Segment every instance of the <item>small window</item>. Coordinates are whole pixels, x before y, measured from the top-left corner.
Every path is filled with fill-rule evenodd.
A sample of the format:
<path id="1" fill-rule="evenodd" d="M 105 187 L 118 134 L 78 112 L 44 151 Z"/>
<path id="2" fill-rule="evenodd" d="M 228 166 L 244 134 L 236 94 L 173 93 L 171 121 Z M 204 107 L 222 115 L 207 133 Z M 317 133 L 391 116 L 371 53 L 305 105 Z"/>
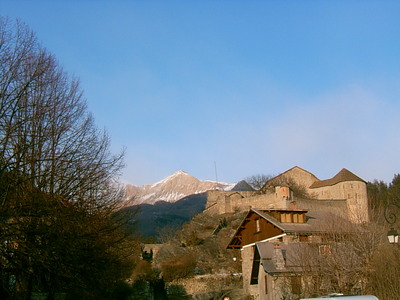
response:
<path id="1" fill-rule="evenodd" d="M 260 219 L 256 219 L 255 221 L 256 227 L 256 232 L 260 232 L 261 231 L 260 226 Z"/>
<path id="2" fill-rule="evenodd" d="M 299 235 L 299 241 L 302 242 L 308 242 L 309 241 L 309 237 L 306 235 Z"/>
<path id="3" fill-rule="evenodd" d="M 303 213 L 294 213 L 293 216 L 293 222 L 296 223 L 305 223 L 304 220 L 305 220 L 304 215 Z"/>
<path id="4" fill-rule="evenodd" d="M 286 214 L 282 213 L 280 215 L 280 220 L 283 224 L 286 220 L 285 215 Z"/>
<path id="5" fill-rule="evenodd" d="M 330 255 L 331 253 L 331 249 L 329 245 L 319 245 L 319 254 L 322 255 Z"/>
<path id="6" fill-rule="evenodd" d="M 302 291 L 302 287 L 301 278 L 300 276 L 295 276 L 291 277 L 291 285 L 292 293 L 296 295 L 300 295 Z"/>
<path id="7" fill-rule="evenodd" d="M 299 214 L 295 214 L 297 213 L 293 214 L 293 222 L 295 223 L 299 223 Z"/>
<path id="8" fill-rule="evenodd" d="M 298 218 L 298 222 L 301 223 L 305 223 L 305 215 L 306 214 L 303 213 L 299 214 Z"/>
<path id="9" fill-rule="evenodd" d="M 281 222 L 284 223 L 292 223 L 292 214 L 288 213 L 281 213 Z"/>

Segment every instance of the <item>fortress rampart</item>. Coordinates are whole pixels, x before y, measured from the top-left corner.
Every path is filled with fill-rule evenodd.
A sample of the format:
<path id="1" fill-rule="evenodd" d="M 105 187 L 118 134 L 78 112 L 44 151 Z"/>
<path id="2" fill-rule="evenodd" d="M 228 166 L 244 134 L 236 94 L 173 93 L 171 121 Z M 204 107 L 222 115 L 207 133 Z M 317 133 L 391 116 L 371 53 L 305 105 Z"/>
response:
<path id="1" fill-rule="evenodd" d="M 296 205 L 304 209 L 315 209 L 319 206 L 326 209 L 328 202 L 330 207 L 335 208 L 335 206 L 345 209 L 345 213 L 352 222 L 360 223 L 369 221 L 367 190 L 365 181 L 355 175 L 346 169 L 342 169 L 339 173 L 332 178 L 327 180 L 319 180 L 316 176 L 309 172 L 298 167 L 295 167 L 275 177 L 266 183 L 270 186 L 273 185 L 274 189 L 270 190 L 264 189 L 264 193 L 257 191 L 219 191 L 215 190 L 207 192 L 207 203 L 204 213 L 220 215 L 237 211 L 245 211 L 251 208 L 261 209 L 280 208 L 290 208 L 290 206 Z M 285 186 L 284 182 L 304 187 L 307 192 L 310 196 L 309 199 L 303 199 L 297 198 L 290 189 L 289 186 Z"/>

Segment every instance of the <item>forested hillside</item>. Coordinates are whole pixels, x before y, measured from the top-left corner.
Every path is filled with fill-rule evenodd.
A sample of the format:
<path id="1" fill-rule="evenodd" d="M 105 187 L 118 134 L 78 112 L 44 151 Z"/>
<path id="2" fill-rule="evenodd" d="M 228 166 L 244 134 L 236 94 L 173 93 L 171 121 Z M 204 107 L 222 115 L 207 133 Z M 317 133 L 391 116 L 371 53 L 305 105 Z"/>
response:
<path id="1" fill-rule="evenodd" d="M 203 211 L 206 205 L 206 193 L 201 193 L 188 196 L 176 202 L 172 202 L 159 201 L 154 204 L 144 204 L 134 205 L 123 209 L 124 212 L 132 215 L 132 219 L 130 223 L 136 234 L 148 240 L 152 240 L 156 242 L 161 242 L 166 240 L 165 235 L 168 232 L 175 232 L 179 230 L 183 224 L 191 220 L 193 216 Z"/>

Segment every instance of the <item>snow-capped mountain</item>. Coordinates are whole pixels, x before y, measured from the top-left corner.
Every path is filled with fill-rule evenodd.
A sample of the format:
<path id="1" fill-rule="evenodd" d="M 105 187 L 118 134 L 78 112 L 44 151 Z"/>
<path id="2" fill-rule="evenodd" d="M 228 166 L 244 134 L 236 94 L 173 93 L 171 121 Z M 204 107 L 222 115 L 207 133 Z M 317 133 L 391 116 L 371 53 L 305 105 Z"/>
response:
<path id="1" fill-rule="evenodd" d="M 181 170 L 156 183 L 150 185 L 138 186 L 127 184 L 126 187 L 127 205 L 133 205 L 145 203 L 149 204 L 153 204 L 158 201 L 175 202 L 189 195 L 202 193 L 211 190 L 219 189 L 222 190 L 229 190 L 235 185 L 211 181 L 201 181 Z"/>

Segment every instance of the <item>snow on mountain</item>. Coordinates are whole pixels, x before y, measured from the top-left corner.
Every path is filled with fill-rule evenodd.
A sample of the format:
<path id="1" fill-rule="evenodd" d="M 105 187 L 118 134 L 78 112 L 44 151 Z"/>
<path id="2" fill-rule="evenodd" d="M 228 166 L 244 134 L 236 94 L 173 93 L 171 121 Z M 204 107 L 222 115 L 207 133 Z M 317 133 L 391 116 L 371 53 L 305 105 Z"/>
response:
<path id="1" fill-rule="evenodd" d="M 181 170 L 158 182 L 150 185 L 137 186 L 129 184 L 126 185 L 126 197 L 127 205 L 132 205 L 145 203 L 149 204 L 153 204 L 158 201 L 175 202 L 189 195 L 202 193 L 211 190 L 219 189 L 222 190 L 229 190 L 235 185 L 211 181 L 202 181 Z"/>

